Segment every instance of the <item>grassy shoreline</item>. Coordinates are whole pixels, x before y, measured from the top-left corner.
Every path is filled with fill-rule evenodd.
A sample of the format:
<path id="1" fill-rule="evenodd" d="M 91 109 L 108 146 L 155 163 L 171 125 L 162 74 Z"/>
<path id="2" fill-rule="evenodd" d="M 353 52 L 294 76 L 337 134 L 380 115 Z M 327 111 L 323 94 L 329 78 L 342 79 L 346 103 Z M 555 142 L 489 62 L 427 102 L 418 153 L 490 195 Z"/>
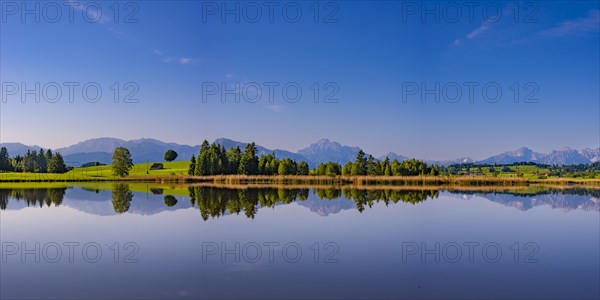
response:
<path id="1" fill-rule="evenodd" d="M 415 176 L 320 176 L 311 175 L 305 176 L 290 175 L 286 176 L 242 175 L 188 176 L 189 162 L 185 161 L 164 162 L 164 169 L 156 170 L 150 170 L 151 163 L 134 165 L 129 176 L 122 178 L 113 176 L 111 166 L 97 166 L 82 168 L 76 168 L 66 173 L 61 174 L 0 172 L 0 185 L 10 183 L 74 182 L 82 183 L 117 182 L 167 183 L 200 183 L 240 185 L 249 184 L 258 185 L 262 184 L 281 185 L 315 185 L 344 186 L 348 185 L 359 186 L 494 186 L 523 186 L 535 184 L 554 185 L 569 185 L 600 186 L 600 178 L 595 179 L 550 177 L 541 179 L 537 176 L 507 176 L 510 174 L 502 174 L 496 177 L 489 175 Z"/>
<path id="2" fill-rule="evenodd" d="M 128 182 L 151 183 L 176 183 L 180 184 L 191 183 L 203 183 L 227 185 L 260 185 L 265 184 L 274 185 L 305 185 L 354 186 L 511 186 L 546 185 L 600 186 L 600 179 L 568 178 L 557 178 L 535 179 L 519 177 L 466 176 L 314 176 L 310 175 L 306 176 L 289 175 L 285 176 L 243 175 L 188 176 L 184 175 L 136 175 L 122 178 L 112 177 L 88 177 L 70 176 L 66 174 L 48 174 L 57 176 L 39 176 L 44 174 L 33 174 L 18 176 L 3 177 L 0 173 L 0 184 L 7 183 L 33 183 L 56 182 L 74 183 L 81 182 Z"/>

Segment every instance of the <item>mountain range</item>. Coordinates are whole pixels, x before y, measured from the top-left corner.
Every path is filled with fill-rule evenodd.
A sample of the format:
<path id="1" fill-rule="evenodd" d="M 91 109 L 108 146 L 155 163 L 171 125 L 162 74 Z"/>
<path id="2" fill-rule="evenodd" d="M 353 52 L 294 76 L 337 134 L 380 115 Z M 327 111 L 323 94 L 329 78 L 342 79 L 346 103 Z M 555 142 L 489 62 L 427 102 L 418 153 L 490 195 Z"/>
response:
<path id="1" fill-rule="evenodd" d="M 97 161 L 108 165 L 112 159 L 112 153 L 116 147 L 125 147 L 130 149 L 134 163 L 159 162 L 164 160 L 164 153 L 169 149 L 175 150 L 179 155 L 177 160 L 188 160 L 192 154 L 199 154 L 200 145 L 188 145 L 173 143 L 168 143 L 149 138 L 130 140 L 126 140 L 105 137 L 87 140 L 67 147 L 54 149 L 62 154 L 67 164 L 75 166 L 85 163 Z M 558 165 L 571 164 L 588 164 L 600 161 L 600 148 L 591 149 L 587 148 L 579 150 L 565 148 L 547 153 L 536 152 L 526 147 L 501 153 L 476 162 L 468 157 L 440 161 L 432 160 L 425 160 L 429 163 L 445 165 L 456 163 L 507 164 L 518 162 L 532 162 L 544 164 Z M 298 161 L 305 160 L 313 167 L 322 162 L 332 161 L 344 164 L 349 161 L 354 161 L 360 148 L 341 144 L 327 139 L 322 139 L 296 152 L 277 149 L 270 149 L 257 145 L 257 155 L 273 153 L 279 158 L 291 158 Z M 30 146 L 19 143 L 0 143 L 0 146 L 7 148 L 11 156 L 22 155 L 29 150 L 39 150 L 40 146 L 34 145 Z M 227 149 L 238 146 L 243 149 L 247 143 L 224 138 L 219 138 L 213 142 L 222 145 Z M 390 151 L 388 154 L 377 158 L 382 160 L 388 157 L 392 160 L 396 159 L 402 161 L 410 158 Z"/>

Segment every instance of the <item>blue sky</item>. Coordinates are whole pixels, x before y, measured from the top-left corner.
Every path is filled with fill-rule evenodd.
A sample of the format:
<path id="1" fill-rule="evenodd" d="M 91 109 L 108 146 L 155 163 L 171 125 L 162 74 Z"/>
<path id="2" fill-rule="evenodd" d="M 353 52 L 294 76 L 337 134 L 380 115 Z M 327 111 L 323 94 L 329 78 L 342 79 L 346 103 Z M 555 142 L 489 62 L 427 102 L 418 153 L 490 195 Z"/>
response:
<path id="1" fill-rule="evenodd" d="M 267 3 L 192 1 L 144 1 L 128 7 L 125 2 L 105 1 L 92 3 L 83 1 L 66 6 L 60 0 L 61 16 L 57 17 L 56 7 L 39 1 L 39 23 L 34 13 L 22 16 L 23 8 L 36 10 L 35 2 L 2 4 L 0 27 L 0 74 L 3 85 L 0 109 L 0 140 L 55 148 L 102 136 L 130 139 L 148 137 L 191 145 L 221 137 L 255 142 L 264 146 L 295 151 L 325 137 L 380 155 L 391 151 L 408 156 L 427 159 L 449 159 L 466 156 L 477 159 L 523 146 L 544 152 L 565 147 L 600 147 L 600 32 L 600 7 L 597 1 L 483 2 L 471 9 L 462 2 L 386 2 L 281 2 L 270 11 Z M 84 84 L 95 83 L 103 95 L 93 104 L 80 97 Z M 22 85 L 32 90 L 40 82 L 40 102 L 23 92 Z M 45 85 L 48 99 L 56 96 L 54 82 L 63 93 L 54 104 L 43 98 Z M 72 104 L 68 97 L 69 81 L 76 84 Z M 138 103 L 123 103 L 123 99 L 133 91 Z M 298 87 L 303 95 L 292 104 Z M 219 91 L 209 95 L 207 88 L 217 86 Z M 233 13 L 222 15 L 223 9 L 233 9 Z M 287 84 L 288 99 L 281 96 Z M 115 90 L 119 90 L 119 102 L 115 103 Z M 230 90 L 227 96 L 220 93 L 224 88 Z M 294 23 L 297 9 L 302 14 Z M 269 98 L 269 84 L 275 95 Z M 319 90 L 318 104 L 314 91 Z M 325 98 L 338 101 L 324 103 Z"/>

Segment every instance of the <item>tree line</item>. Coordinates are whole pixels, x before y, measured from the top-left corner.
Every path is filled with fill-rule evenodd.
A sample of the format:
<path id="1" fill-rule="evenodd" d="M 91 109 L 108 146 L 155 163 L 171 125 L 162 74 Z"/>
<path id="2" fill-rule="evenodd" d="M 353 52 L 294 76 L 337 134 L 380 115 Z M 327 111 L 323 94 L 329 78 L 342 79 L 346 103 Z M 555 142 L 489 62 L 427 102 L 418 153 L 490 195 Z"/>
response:
<path id="1" fill-rule="evenodd" d="M 193 154 L 191 159 L 188 171 L 188 175 L 196 176 L 240 174 L 247 175 L 309 175 L 309 169 L 308 163 L 304 161 L 297 162 L 291 158 L 277 159 L 274 153 L 258 156 L 257 153 L 257 148 L 254 142 L 247 144 L 243 152 L 239 146 L 232 147 L 227 151 L 224 146 L 216 143 L 210 143 L 205 140 L 202 144 L 197 158 Z"/>
<path id="2" fill-rule="evenodd" d="M 53 153 L 50 149 L 44 150 L 42 147 L 39 151 L 33 150 L 34 151 L 28 150 L 26 154 L 22 156 L 20 155 L 11 158 L 5 146 L 0 149 L 0 171 L 26 172 L 37 173 L 63 173 L 68 170 L 63 158 L 59 152 Z"/>
<path id="3" fill-rule="evenodd" d="M 392 161 L 387 157 L 381 161 L 376 159 L 371 155 L 367 155 L 360 149 L 355 161 L 346 163 L 342 168 L 338 163 L 327 162 L 319 164 L 316 171 L 316 175 L 333 175 L 356 176 L 407 176 L 430 175 L 435 176 L 440 174 L 440 168 L 436 165 L 430 165 L 423 161 L 415 159 L 406 160 L 401 162 L 395 159 Z"/>
<path id="4" fill-rule="evenodd" d="M 311 173 L 308 163 L 303 161 L 298 162 L 289 158 L 278 159 L 274 153 L 257 156 L 257 149 L 254 142 L 247 144 L 243 152 L 238 145 L 227 150 L 223 145 L 209 142 L 205 140 L 202 144 L 198 157 L 192 155 L 187 175 L 197 176 L 242 174 L 247 175 L 306 175 L 310 174 L 332 176 L 342 175 L 349 176 L 360 176 L 364 175 L 377 176 L 398 176 L 439 175 L 440 171 L 439 167 L 435 165 L 429 165 L 423 161 L 413 159 L 400 162 L 396 160 L 390 162 L 389 157 L 382 161 L 377 160 L 371 155 L 367 156 L 361 149 L 355 161 L 346 163 L 343 168 L 339 163 L 333 162 L 320 163 Z"/>

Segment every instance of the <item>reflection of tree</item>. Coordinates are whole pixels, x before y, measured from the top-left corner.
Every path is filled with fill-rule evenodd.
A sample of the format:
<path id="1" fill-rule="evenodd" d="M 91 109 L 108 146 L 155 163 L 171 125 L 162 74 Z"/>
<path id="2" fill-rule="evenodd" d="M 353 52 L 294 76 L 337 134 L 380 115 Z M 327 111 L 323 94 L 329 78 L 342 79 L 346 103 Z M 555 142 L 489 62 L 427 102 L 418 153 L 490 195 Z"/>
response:
<path id="1" fill-rule="evenodd" d="M 166 195 L 164 198 L 164 200 L 165 204 L 169 207 L 171 207 L 177 204 L 178 201 L 177 200 L 174 196 L 170 195 Z"/>
<path id="2" fill-rule="evenodd" d="M 62 203 L 65 193 L 66 188 L 61 188 L 63 189 L 48 189 L 45 198 L 47 206 L 50 206 L 50 204 L 55 204 L 53 205 L 57 207 Z"/>
<path id="3" fill-rule="evenodd" d="M 227 212 L 234 214 L 239 214 L 243 211 L 248 218 L 254 218 L 259 207 L 273 207 L 279 204 L 287 204 L 298 200 L 303 201 L 307 199 L 310 192 L 309 189 L 288 189 L 258 188 L 236 189 L 209 187 L 196 187 L 188 189 L 192 205 L 197 204 L 203 220 L 207 220 L 210 217 L 215 218 L 223 215 Z M 319 189 L 315 190 L 316 195 L 322 199 L 334 200 L 342 196 L 356 202 L 357 209 L 361 212 L 367 207 L 372 207 L 374 203 L 382 201 L 387 205 L 391 202 L 396 203 L 400 201 L 415 204 L 437 196 L 439 191 L 433 190 L 375 190 L 349 189 Z"/>
<path id="4" fill-rule="evenodd" d="M 65 194 L 66 188 L 44 188 L 40 189 L 0 189 L 0 209 L 4 210 L 7 207 L 9 198 L 19 201 L 23 200 L 27 206 L 36 206 L 43 207 L 44 205 L 49 206 L 53 205 L 57 207 L 62 203 Z"/>
<path id="5" fill-rule="evenodd" d="M 10 192 L 11 192 L 11 190 L 5 189 L 0 189 L 0 210 L 5 210 L 7 206 Z"/>
<path id="6" fill-rule="evenodd" d="M 130 190 L 128 184 L 118 183 L 120 184 L 114 184 L 112 190 L 112 194 L 113 198 L 112 202 L 115 212 L 119 213 L 123 213 L 128 211 L 134 194 Z"/>
<path id="7" fill-rule="evenodd" d="M 308 189 L 298 190 L 300 189 L 264 189 L 260 188 L 242 189 L 215 188 L 211 187 L 195 187 L 189 190 L 191 201 L 197 204 L 203 220 L 207 220 L 210 217 L 216 218 L 225 214 L 226 212 L 238 214 L 242 212 L 249 218 L 253 218 L 256 214 L 258 207 L 273 207 L 277 204 L 294 202 L 296 198 L 305 199 L 308 197 Z"/>
<path id="8" fill-rule="evenodd" d="M 429 198 L 436 198 L 440 195 L 438 190 L 394 190 L 390 189 L 384 190 L 383 189 L 373 190 L 345 189 L 344 188 L 343 193 L 346 198 L 353 200 L 357 203 L 357 209 L 361 212 L 363 211 L 366 205 L 370 208 L 376 203 L 383 201 L 387 207 L 391 200 L 394 204 L 401 202 L 414 204 L 422 202 Z"/>
<path id="9" fill-rule="evenodd" d="M 327 199 L 331 200 L 339 198 L 341 195 L 341 190 L 337 189 L 320 189 L 316 191 L 320 199 Z"/>

